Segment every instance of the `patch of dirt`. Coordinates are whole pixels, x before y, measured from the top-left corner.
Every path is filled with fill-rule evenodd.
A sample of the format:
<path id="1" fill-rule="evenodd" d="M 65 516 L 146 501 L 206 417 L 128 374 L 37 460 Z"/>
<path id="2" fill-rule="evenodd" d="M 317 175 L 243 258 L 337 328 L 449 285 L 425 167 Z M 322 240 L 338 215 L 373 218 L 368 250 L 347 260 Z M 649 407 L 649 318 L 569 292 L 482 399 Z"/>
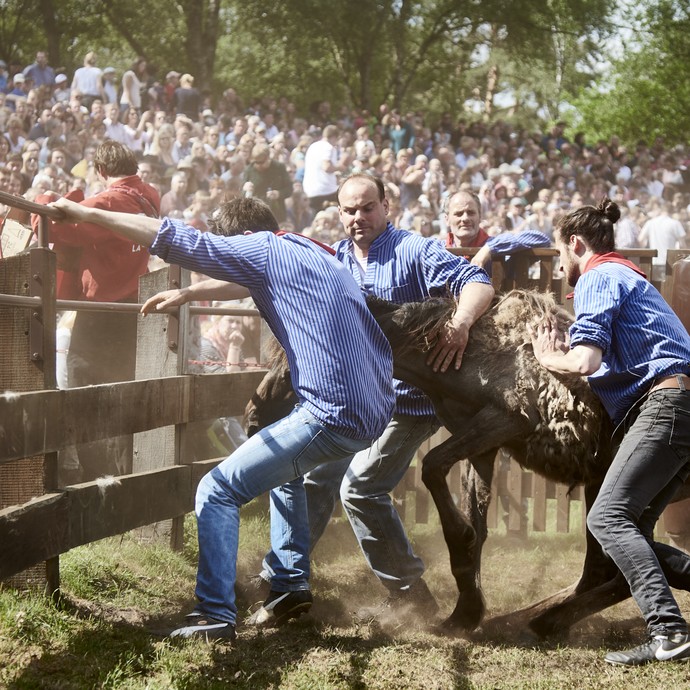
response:
<path id="1" fill-rule="evenodd" d="M 63 607 L 81 618 L 92 618 L 115 624 L 123 624 L 135 626 L 143 626 L 148 622 L 149 616 L 144 612 L 134 607 L 118 607 L 100 602 L 96 602 L 71 595 L 64 594 L 61 598 L 61 603 Z"/>

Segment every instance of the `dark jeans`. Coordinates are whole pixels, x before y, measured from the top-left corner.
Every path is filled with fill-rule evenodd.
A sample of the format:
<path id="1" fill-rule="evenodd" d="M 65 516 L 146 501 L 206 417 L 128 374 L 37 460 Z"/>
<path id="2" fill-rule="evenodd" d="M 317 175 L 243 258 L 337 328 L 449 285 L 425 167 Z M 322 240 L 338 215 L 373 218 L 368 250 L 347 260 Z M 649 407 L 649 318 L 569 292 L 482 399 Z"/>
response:
<path id="1" fill-rule="evenodd" d="M 687 626 L 669 586 L 687 585 L 690 581 L 690 556 L 675 548 L 654 541 L 653 530 L 661 514 L 690 473 L 690 391 L 665 389 L 651 393 L 629 417 L 623 439 L 587 520 L 589 529 L 621 571 L 630 585 L 631 592 L 643 615 L 650 635 L 686 632 Z"/>

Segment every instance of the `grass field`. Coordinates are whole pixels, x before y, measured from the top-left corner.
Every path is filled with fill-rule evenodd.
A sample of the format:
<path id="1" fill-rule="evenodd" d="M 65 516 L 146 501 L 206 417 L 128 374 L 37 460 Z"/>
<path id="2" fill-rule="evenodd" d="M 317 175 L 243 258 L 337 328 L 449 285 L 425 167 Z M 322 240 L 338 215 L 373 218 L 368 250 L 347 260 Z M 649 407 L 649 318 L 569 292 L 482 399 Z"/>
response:
<path id="1" fill-rule="evenodd" d="M 142 545 L 129 535 L 76 549 L 61 558 L 62 606 L 54 607 L 42 596 L 0 590 L 0 687 L 14 690 L 112 688 L 139 690 L 241 688 L 332 689 L 546 689 L 589 688 L 664 690 L 690 688 L 690 664 L 658 664 L 634 670 L 610 667 L 603 662 L 604 652 L 641 641 L 645 631 L 636 608 L 630 601 L 584 621 L 559 641 L 539 642 L 519 633 L 479 630 L 467 639 L 440 634 L 435 628 L 382 627 L 353 623 L 351 612 L 384 596 L 384 591 L 367 568 L 347 524 L 339 519 L 330 528 L 314 556 L 313 589 L 316 601 L 310 614 L 280 629 L 256 631 L 241 625 L 235 646 L 190 641 L 174 644 L 162 635 L 192 608 L 196 557 L 194 523 L 189 518 L 185 552 L 175 554 L 162 546 Z M 569 535 L 533 535 L 524 541 L 493 532 L 485 550 L 483 577 L 489 617 L 513 611 L 576 581 L 583 558 L 581 538 Z M 448 570 L 446 549 L 435 524 L 410 528 L 415 548 L 429 566 L 426 578 L 446 615 L 455 603 L 455 587 Z M 243 615 L 259 597 L 249 583 L 249 575 L 256 572 L 268 538 L 267 518 L 250 506 L 242 518 L 238 589 Z M 678 595 L 684 612 L 690 613 L 690 595 Z"/>

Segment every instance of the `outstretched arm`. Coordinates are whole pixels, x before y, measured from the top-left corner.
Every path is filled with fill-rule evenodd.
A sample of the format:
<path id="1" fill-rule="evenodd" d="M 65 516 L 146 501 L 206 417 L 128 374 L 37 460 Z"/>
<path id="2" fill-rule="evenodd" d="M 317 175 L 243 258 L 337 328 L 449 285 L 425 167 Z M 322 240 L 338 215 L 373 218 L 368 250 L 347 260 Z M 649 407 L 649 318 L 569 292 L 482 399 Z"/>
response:
<path id="1" fill-rule="evenodd" d="M 142 215 L 110 211 L 96 208 L 90 208 L 70 201 L 64 198 L 60 198 L 49 205 L 62 211 L 67 222 L 85 222 L 99 225 L 140 245 L 149 248 L 156 238 L 161 220 Z"/>
<path id="2" fill-rule="evenodd" d="M 162 291 L 151 297 L 142 305 L 141 313 L 146 314 L 164 310 L 168 308 L 180 306 L 191 301 L 224 301 L 242 299 L 250 295 L 249 289 L 237 284 L 214 279 L 208 279 L 184 288 Z"/>

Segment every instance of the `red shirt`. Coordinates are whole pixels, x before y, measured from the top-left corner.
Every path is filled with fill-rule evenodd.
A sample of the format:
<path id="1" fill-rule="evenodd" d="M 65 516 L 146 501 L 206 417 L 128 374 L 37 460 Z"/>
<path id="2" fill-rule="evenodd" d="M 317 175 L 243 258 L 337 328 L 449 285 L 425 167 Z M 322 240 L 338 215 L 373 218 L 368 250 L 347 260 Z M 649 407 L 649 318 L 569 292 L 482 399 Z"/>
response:
<path id="1" fill-rule="evenodd" d="M 477 234 L 469 247 L 483 247 L 487 240 L 491 237 L 480 227 Z M 452 232 L 448 231 L 445 242 L 445 246 L 448 248 L 459 246 L 455 242 L 455 238 Z"/>
<path id="2" fill-rule="evenodd" d="M 50 229 L 49 238 L 58 254 L 63 247 L 81 247 L 78 270 L 81 280 L 82 295 L 77 297 L 85 300 L 112 302 L 136 299 L 138 295 L 138 278 L 148 271 L 149 254 L 146 249 L 98 225 L 87 223 L 75 223 L 53 222 Z M 127 213 L 142 214 L 153 217 L 158 216 L 160 208 L 159 192 L 135 175 L 122 178 L 107 189 L 92 197 L 78 199 L 73 192 L 68 197 L 86 207 Z M 75 298 L 75 294 L 66 294 L 60 285 L 57 297 L 63 299 Z M 38 196 L 37 203 L 46 203 L 50 198 Z"/>

